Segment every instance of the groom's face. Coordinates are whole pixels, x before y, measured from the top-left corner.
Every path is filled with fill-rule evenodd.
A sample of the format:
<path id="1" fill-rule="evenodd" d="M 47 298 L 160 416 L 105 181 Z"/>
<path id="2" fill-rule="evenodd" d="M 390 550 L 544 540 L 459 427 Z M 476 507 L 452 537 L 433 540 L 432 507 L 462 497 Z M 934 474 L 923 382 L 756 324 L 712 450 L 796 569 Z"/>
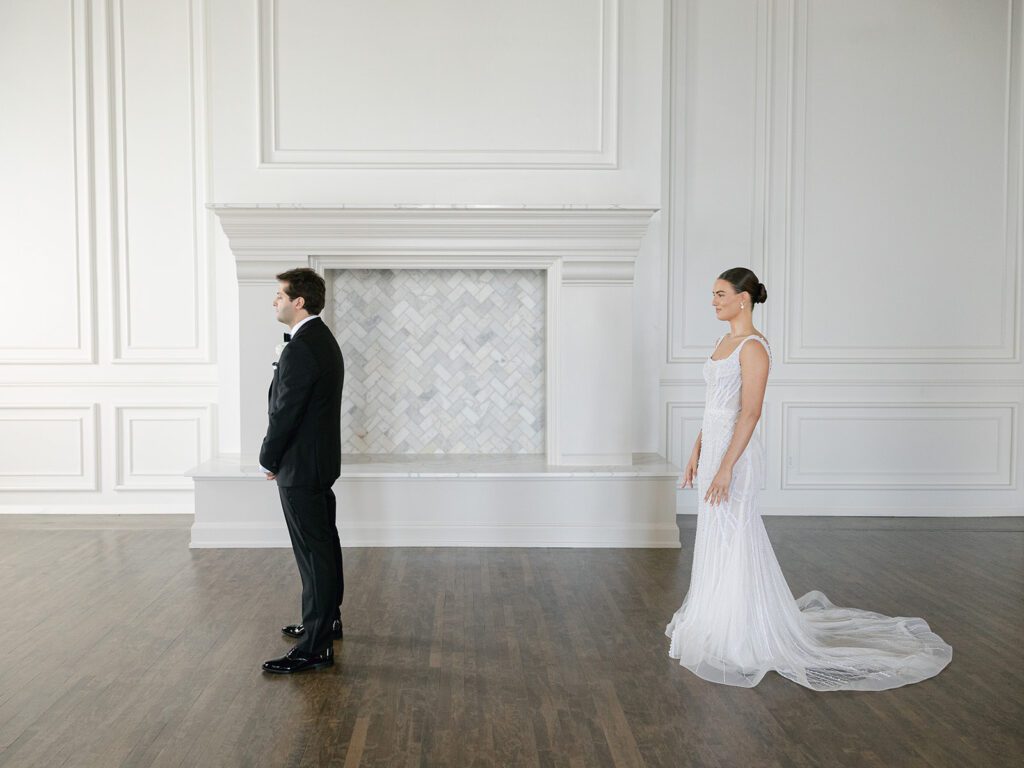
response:
<path id="1" fill-rule="evenodd" d="M 289 284 L 285 282 L 280 282 L 273 303 L 278 321 L 290 326 L 294 324 L 298 308 L 295 303 L 302 303 L 301 297 L 294 299 L 289 298 L 288 293 Z"/>

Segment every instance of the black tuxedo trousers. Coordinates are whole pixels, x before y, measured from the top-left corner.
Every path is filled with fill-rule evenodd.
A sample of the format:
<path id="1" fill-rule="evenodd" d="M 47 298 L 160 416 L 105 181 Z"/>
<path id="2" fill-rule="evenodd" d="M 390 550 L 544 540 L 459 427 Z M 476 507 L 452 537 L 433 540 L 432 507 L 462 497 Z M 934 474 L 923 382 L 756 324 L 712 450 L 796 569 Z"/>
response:
<path id="1" fill-rule="evenodd" d="M 279 486 L 280 498 L 302 584 L 302 622 L 305 628 L 305 633 L 296 647 L 302 652 L 319 653 L 331 644 L 331 625 L 334 620 L 340 620 L 340 608 L 344 594 L 344 582 L 340 542 L 336 524 L 336 498 L 331 488 L 324 489 L 300 486 Z"/>

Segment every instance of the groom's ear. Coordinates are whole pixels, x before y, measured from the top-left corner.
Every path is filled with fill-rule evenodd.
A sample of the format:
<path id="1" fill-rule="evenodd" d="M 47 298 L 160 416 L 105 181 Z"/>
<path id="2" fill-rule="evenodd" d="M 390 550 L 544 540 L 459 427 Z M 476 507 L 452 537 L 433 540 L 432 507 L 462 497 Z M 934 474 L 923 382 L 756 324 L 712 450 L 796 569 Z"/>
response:
<path id="1" fill-rule="evenodd" d="M 297 309 L 303 309 L 305 305 L 305 300 L 303 296 L 298 296 L 294 301 L 293 306 Z"/>

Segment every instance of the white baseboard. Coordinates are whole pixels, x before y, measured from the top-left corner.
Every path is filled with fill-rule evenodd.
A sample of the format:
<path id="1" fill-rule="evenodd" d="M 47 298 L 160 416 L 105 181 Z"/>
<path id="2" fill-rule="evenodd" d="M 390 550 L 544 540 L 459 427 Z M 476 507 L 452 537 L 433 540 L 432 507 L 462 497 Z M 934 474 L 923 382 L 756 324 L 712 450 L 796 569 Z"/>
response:
<path id="1" fill-rule="evenodd" d="M 186 503 L 165 504 L 151 503 L 115 504 L 111 503 L 83 504 L 22 504 L 0 505 L 0 514 L 21 515 L 193 515 L 195 505 L 190 501 Z"/>
<path id="2" fill-rule="evenodd" d="M 761 515 L 766 516 L 838 517 L 928 517 L 961 518 L 1010 517 L 1024 516 L 1024 507 L 947 507 L 874 506 L 870 507 L 820 507 L 810 508 L 788 507 L 761 507 Z M 685 508 L 679 507 L 676 513 L 680 515 L 696 515 L 697 511 L 695 507 Z"/>

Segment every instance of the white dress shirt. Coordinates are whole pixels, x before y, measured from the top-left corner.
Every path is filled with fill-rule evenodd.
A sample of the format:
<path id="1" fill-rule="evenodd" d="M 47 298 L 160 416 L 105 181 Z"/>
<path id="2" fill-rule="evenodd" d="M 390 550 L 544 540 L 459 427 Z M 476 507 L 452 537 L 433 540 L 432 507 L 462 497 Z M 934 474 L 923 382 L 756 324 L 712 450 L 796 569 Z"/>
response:
<path id="1" fill-rule="evenodd" d="M 290 330 L 290 335 L 294 337 L 294 336 L 301 326 L 310 321 L 314 319 L 319 317 L 319 315 L 310 315 L 305 318 L 293 326 Z"/>

